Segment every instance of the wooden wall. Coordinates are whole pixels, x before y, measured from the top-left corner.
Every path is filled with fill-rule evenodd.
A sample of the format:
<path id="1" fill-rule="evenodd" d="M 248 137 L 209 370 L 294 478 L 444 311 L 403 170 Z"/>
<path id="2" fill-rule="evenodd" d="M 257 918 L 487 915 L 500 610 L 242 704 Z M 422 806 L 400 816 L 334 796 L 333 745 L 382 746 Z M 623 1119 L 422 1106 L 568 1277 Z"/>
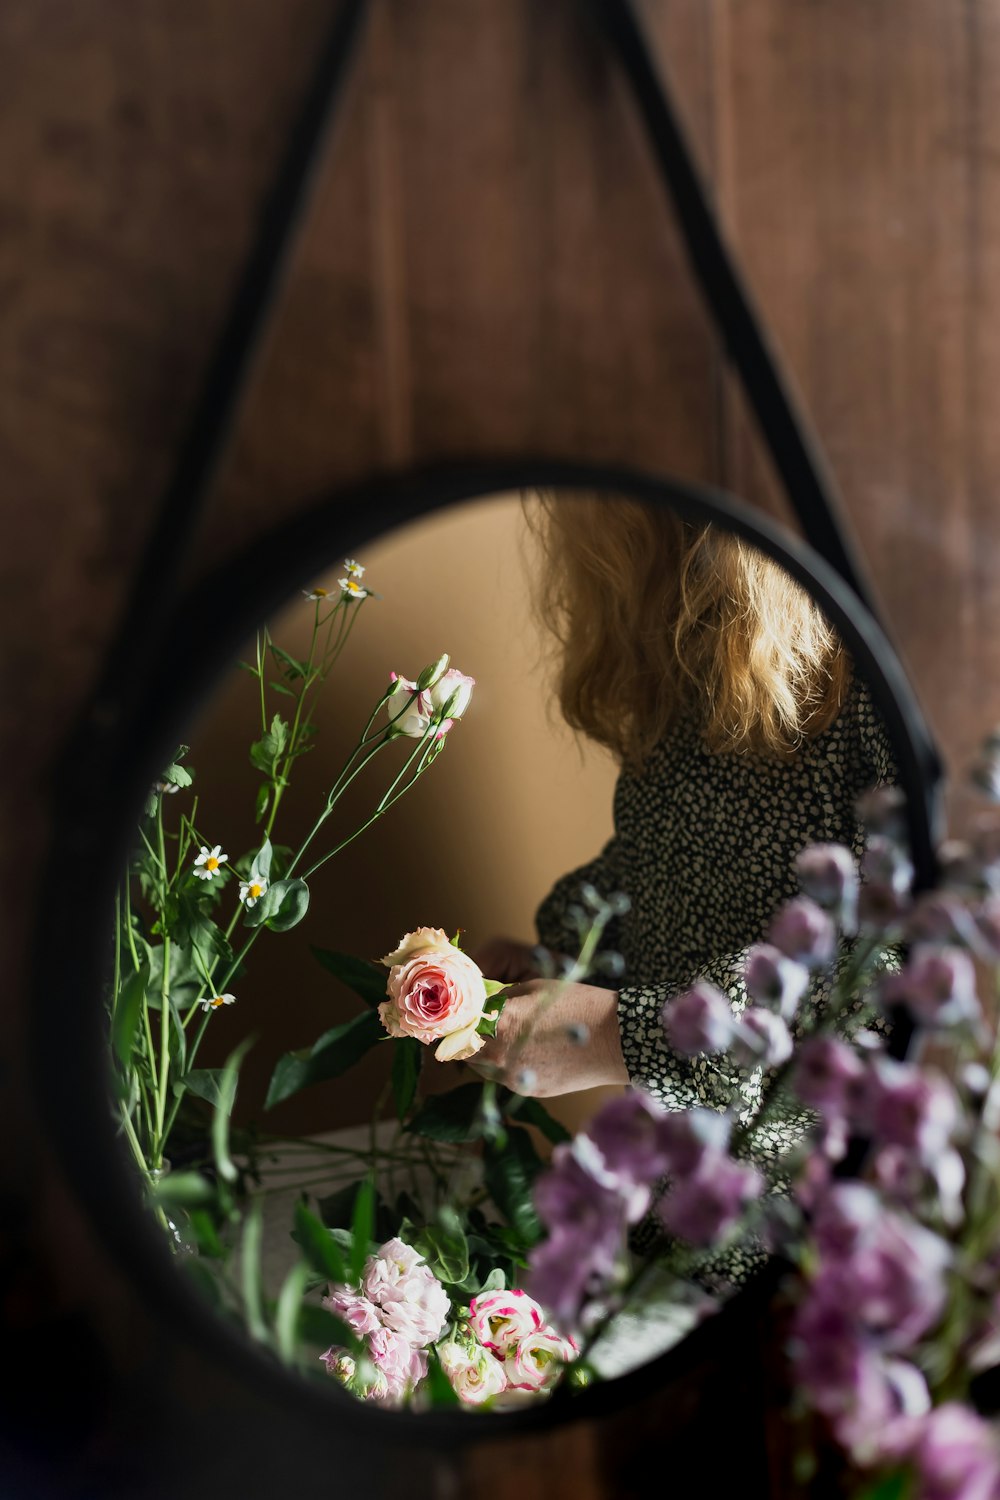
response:
<path id="1" fill-rule="evenodd" d="M 324 1436 L 275 1418 L 194 1351 L 161 1341 L 52 1161 L 24 1062 L 30 935 L 38 869 L 50 835 L 47 773 L 108 643 L 258 204 L 332 9 L 330 0 L 93 0 L 9 0 L 0 10 L 0 451 L 3 486 L 2 909 L 6 1001 L 0 1039 L 0 1138 L 6 1307 L 24 1370 L 45 1369 L 45 1419 L 23 1379 L 6 1438 L 13 1475 L 32 1431 L 57 1483 L 97 1471 L 110 1495 L 129 1452 L 138 1466 L 124 1493 L 153 1495 L 149 1410 L 167 1400 L 170 1463 L 213 1452 L 216 1460 L 184 1478 L 187 1493 L 283 1473 L 275 1447 L 292 1442 L 300 1493 L 326 1488 Z M 326 487 L 418 460 L 528 451 L 626 462 L 726 484 L 771 508 L 780 506 L 686 269 L 627 98 L 574 0 L 376 0 L 314 204 L 226 472 L 188 559 L 195 575 Z M 727 227 L 827 449 L 892 626 L 949 761 L 959 768 L 1000 714 L 999 424 L 993 410 L 1000 356 L 1000 121 L 991 106 L 1000 77 L 1000 13 L 985 0 L 645 0 L 641 9 L 672 76 Z M 522 1496 L 555 1494 L 571 1472 L 579 1495 L 622 1494 L 596 1457 L 625 1442 L 620 1420 L 511 1446 L 509 1462 Z M 412 1467 L 427 1494 L 458 1495 L 495 1472 L 496 1454 L 459 1461 L 442 1454 Z M 67 1359 L 41 1360 L 70 1328 L 96 1352 Z M 397 1461 L 372 1453 L 375 1488 Z M 657 1432 L 655 1396 L 634 1431 Z"/>

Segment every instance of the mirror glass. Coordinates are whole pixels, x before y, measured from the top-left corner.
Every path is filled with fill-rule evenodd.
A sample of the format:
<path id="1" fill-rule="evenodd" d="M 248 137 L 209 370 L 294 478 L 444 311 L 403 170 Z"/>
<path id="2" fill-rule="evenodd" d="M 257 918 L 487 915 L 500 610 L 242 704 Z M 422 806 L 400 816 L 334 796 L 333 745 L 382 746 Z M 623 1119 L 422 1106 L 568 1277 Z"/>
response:
<path id="1" fill-rule="evenodd" d="M 851 950 L 853 872 L 833 854 L 802 871 L 801 850 L 835 842 L 860 855 L 859 795 L 894 780 L 893 752 L 867 688 L 819 610 L 774 562 L 726 533 L 629 500 L 504 495 L 454 508 L 399 530 L 315 579 L 251 642 L 150 791 L 118 898 L 110 1039 L 123 1136 L 178 1264 L 217 1309 L 302 1373 L 386 1407 L 510 1409 L 619 1374 L 660 1354 L 764 1265 L 791 1200 L 779 1190 L 814 1117 L 787 1085 L 787 1035 L 806 1032 L 834 1002 L 832 973 Z M 775 912 L 798 893 L 803 875 L 834 918 L 829 928 L 801 910 L 775 932 Z M 905 854 L 885 844 L 882 895 L 905 880 Z M 841 1028 L 880 1023 L 853 1005 Z"/>

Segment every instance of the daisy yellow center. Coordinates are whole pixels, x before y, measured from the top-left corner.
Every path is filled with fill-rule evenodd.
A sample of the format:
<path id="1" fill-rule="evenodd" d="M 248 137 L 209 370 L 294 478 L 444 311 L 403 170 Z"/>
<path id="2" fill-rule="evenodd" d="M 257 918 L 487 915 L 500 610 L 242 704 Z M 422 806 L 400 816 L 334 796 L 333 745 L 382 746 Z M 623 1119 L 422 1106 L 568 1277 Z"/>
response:
<path id="1" fill-rule="evenodd" d="M 262 893 L 262 885 L 255 883 L 251 883 L 248 887 L 247 893 L 250 899 L 256 901 Z"/>
<path id="2" fill-rule="evenodd" d="M 211 1005 L 213 1008 L 217 1008 L 225 1004 L 225 1000 L 223 996 L 215 996 L 211 1001 Z"/>
<path id="3" fill-rule="evenodd" d="M 316 588 L 314 591 L 316 598 L 324 598 L 328 596 L 328 591 L 323 588 Z"/>
<path id="4" fill-rule="evenodd" d="M 206 861 L 206 868 L 210 871 L 214 871 L 219 868 L 219 861 L 215 856 L 210 856 Z"/>
<path id="5" fill-rule="evenodd" d="M 359 592 L 360 586 L 354 578 L 350 578 L 347 583 L 347 587 L 350 592 Z"/>

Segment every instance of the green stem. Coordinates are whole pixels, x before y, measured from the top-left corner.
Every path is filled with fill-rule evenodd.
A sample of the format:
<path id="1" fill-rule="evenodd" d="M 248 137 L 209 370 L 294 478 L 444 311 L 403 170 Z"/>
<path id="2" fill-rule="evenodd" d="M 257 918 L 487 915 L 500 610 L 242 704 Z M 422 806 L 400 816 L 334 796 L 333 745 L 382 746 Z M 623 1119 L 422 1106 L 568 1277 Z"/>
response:
<path id="1" fill-rule="evenodd" d="M 153 1167 L 161 1168 L 164 1147 L 169 1128 L 165 1129 L 164 1124 L 169 1077 L 169 993 L 170 939 L 169 934 L 164 934 L 161 991 L 161 1014 L 159 1083 L 156 1099 L 156 1134 Z M 176 1108 L 171 1116 L 171 1125 L 176 1112 Z"/>

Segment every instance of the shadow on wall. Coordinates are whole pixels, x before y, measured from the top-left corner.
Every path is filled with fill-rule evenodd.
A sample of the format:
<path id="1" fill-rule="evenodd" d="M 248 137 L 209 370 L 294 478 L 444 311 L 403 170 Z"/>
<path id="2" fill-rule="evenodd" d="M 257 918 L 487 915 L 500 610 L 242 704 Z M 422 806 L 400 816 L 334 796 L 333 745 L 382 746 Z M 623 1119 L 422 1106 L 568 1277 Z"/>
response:
<path id="1" fill-rule="evenodd" d="M 294 845 L 305 836 L 393 670 L 410 679 L 447 650 L 453 666 L 477 678 L 474 700 L 440 758 L 407 796 L 313 877 L 309 915 L 289 934 L 264 934 L 236 991 L 238 1003 L 213 1016 L 203 1054 L 205 1066 L 217 1066 L 242 1035 L 258 1037 L 243 1066 L 236 1120 L 259 1116 L 274 1060 L 355 1014 L 360 1003 L 325 972 L 309 950 L 315 945 L 374 959 L 393 948 L 404 931 L 423 925 L 441 927 L 470 947 L 497 933 L 534 939 L 534 910 L 557 877 L 595 854 L 610 835 L 615 767 L 606 753 L 575 739 L 550 701 L 551 689 L 531 604 L 531 542 L 517 497 L 507 496 L 462 506 L 393 533 L 366 549 L 364 583 L 382 597 L 365 602 L 341 660 L 321 692 L 315 750 L 299 760 L 273 830 L 273 842 Z M 249 763 L 248 747 L 261 733 L 256 680 L 235 668 L 189 733 L 200 834 L 235 858 L 260 840 L 253 810 L 261 776 Z M 318 1132 L 367 1120 L 388 1076 L 390 1048 L 377 1048 L 343 1079 L 315 1086 L 266 1115 L 267 1128 L 282 1133 Z M 354 784 L 320 837 L 328 848 L 364 821 L 406 756 L 405 740 L 382 753 Z M 307 653 L 314 606 L 301 597 L 270 624 L 274 638 L 296 657 Z M 547 1101 L 570 1128 L 584 1120 L 608 1089 Z M 336 589 L 340 565 L 326 576 L 301 582 Z M 278 696 L 269 712 L 292 702 Z"/>

